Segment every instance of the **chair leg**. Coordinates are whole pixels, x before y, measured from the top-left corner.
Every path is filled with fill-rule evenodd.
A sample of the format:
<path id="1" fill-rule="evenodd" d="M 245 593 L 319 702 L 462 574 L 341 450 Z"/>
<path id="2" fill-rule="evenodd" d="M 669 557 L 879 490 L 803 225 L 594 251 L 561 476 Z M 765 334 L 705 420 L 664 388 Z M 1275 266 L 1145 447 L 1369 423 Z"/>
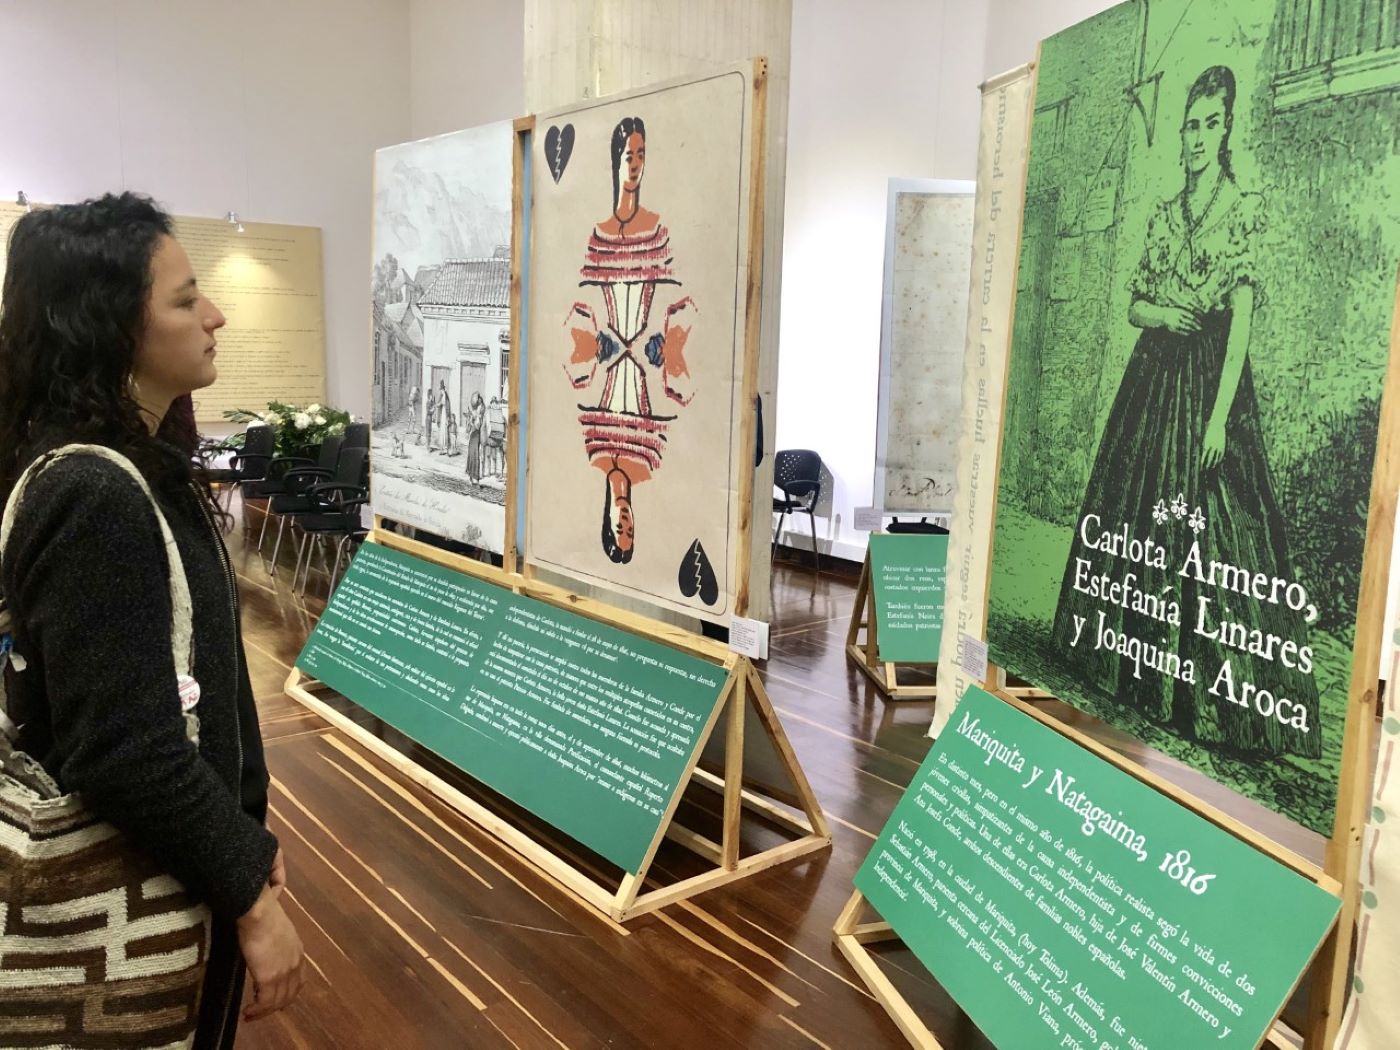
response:
<path id="1" fill-rule="evenodd" d="M 309 547 L 300 590 L 300 596 L 304 598 L 309 587 L 309 581 L 315 556 L 319 553 L 324 561 L 324 538 L 323 534 L 318 533 L 313 535 Z"/>
<path id="2" fill-rule="evenodd" d="M 780 539 L 783 525 L 785 521 L 787 511 L 785 507 L 781 512 L 777 526 L 775 530 L 770 551 L 770 563 L 776 555 L 776 548 Z"/>
<path id="3" fill-rule="evenodd" d="M 350 541 L 350 537 L 347 533 L 336 545 L 336 555 L 328 587 L 328 601 L 335 588 L 341 569 L 341 565 Z"/>
<path id="4" fill-rule="evenodd" d="M 264 539 L 267 529 L 268 522 L 271 514 L 270 500 L 264 503 L 263 514 L 263 520 L 256 549 L 259 554 L 261 553 Z M 245 516 L 247 505 L 246 500 L 245 503 Z"/>
<path id="5" fill-rule="evenodd" d="M 317 549 L 321 556 L 323 570 L 328 580 L 332 573 L 332 569 L 327 548 L 328 548 L 328 537 L 318 535 L 317 540 Z M 309 569 L 303 587 L 303 597 L 309 584 Z M 329 600 L 329 588 L 326 595 Z"/>
<path id="6" fill-rule="evenodd" d="M 269 575 L 275 577 L 277 572 L 278 558 L 285 528 L 286 527 L 287 519 L 285 515 L 278 515 L 279 519 L 279 526 L 272 556 L 269 568 Z"/>
<path id="7" fill-rule="evenodd" d="M 821 566 L 820 561 L 820 556 L 815 525 L 815 519 L 814 510 L 808 510 L 811 529 L 814 559 L 816 569 L 820 571 Z"/>
<path id="8" fill-rule="evenodd" d="M 295 592 L 297 585 L 297 581 L 300 574 L 303 557 L 307 550 L 310 538 L 310 533 L 303 532 L 298 545 L 296 559 L 294 565 L 294 569 L 290 584 L 292 591 Z"/>

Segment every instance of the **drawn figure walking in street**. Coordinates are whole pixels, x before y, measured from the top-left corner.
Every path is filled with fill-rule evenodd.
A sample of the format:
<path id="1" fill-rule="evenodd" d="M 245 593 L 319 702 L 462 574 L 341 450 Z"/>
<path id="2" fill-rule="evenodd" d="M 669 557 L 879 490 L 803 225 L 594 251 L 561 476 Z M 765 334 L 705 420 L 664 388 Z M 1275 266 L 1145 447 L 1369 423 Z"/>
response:
<path id="1" fill-rule="evenodd" d="M 658 328 L 652 305 L 658 287 L 681 285 L 674 272 L 670 234 L 657 214 L 641 206 L 641 191 L 646 159 L 646 130 L 640 117 L 626 117 L 616 125 L 611 140 L 613 210 L 589 235 L 579 287 L 600 289 L 606 319 L 601 329 L 594 309 L 585 302 L 575 302 L 565 323 L 570 329 L 573 351 L 564 369 L 575 389 L 590 391 L 591 400 L 578 406 L 588 461 L 605 475 L 601 546 L 613 563 L 629 563 L 635 550 L 636 526 L 632 490 L 661 467 L 668 426 L 677 417 L 659 413 L 656 402 L 663 396 L 683 408 L 695 394 L 684 354 L 697 308 L 688 296 L 675 299 L 662 310 Z"/>
<path id="2" fill-rule="evenodd" d="M 465 424 L 466 436 L 466 475 L 473 485 L 479 483 L 484 473 L 482 464 L 483 432 L 486 415 L 485 401 L 479 392 L 473 392 Z"/>
<path id="3" fill-rule="evenodd" d="M 1309 658 L 1306 613 L 1208 582 L 1214 560 L 1241 568 L 1252 578 L 1293 580 L 1284 521 L 1269 468 L 1249 353 L 1253 313 L 1264 291 L 1256 286 L 1255 242 L 1260 228 L 1258 195 L 1240 189 L 1232 169 L 1230 142 L 1236 96 L 1235 75 L 1222 65 L 1202 72 L 1189 90 L 1180 140 L 1185 187 L 1158 205 L 1148 222 L 1141 262 L 1130 284 L 1129 322 L 1141 330 L 1112 404 L 1075 525 L 1053 630 L 1055 648 L 1106 695 L 1135 708 L 1148 720 L 1232 753 L 1318 756 L 1322 743 L 1317 687 Z M 1148 612 L 1090 597 L 1075 583 L 1086 561 L 1116 580 L 1131 570 L 1141 593 L 1179 601 L 1180 627 Z M 1105 629 L 1193 664 L 1196 683 L 1143 666 L 1100 643 Z M 1165 566 L 1105 564 L 1103 535 L 1125 527 L 1130 537 L 1147 538 L 1166 549 Z M 1288 711 L 1306 713 L 1307 733 L 1277 717 L 1266 717 L 1243 699 L 1247 682 L 1289 701 Z M 1207 634 L 1227 619 L 1277 643 L 1230 646 Z"/>
<path id="4" fill-rule="evenodd" d="M 428 418 L 429 432 L 429 451 L 440 450 L 446 452 L 450 451 L 452 443 L 452 431 L 455 430 L 450 399 L 444 379 L 430 397 Z"/>

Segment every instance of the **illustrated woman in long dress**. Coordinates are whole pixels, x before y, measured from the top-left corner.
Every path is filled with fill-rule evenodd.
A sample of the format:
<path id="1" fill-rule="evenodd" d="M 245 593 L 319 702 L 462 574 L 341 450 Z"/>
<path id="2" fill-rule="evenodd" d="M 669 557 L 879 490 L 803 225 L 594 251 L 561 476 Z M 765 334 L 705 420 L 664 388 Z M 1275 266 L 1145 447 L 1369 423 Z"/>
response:
<path id="1" fill-rule="evenodd" d="M 1130 285 L 1129 321 L 1141 330 L 1114 400 L 1085 491 L 1063 580 L 1053 635 L 1056 651 L 1109 697 L 1186 736 L 1233 752 L 1318 756 L 1321 746 L 1316 683 L 1298 654 L 1283 660 L 1276 644 L 1271 658 L 1224 644 L 1197 631 L 1201 596 L 1209 599 L 1204 626 L 1208 635 L 1225 619 L 1305 648 L 1309 641 L 1306 617 L 1283 602 L 1261 601 L 1181 573 L 1197 540 L 1203 577 L 1214 559 L 1271 578 L 1293 580 L 1284 523 L 1274 494 L 1249 356 L 1253 314 L 1260 295 L 1253 245 L 1259 230 L 1258 197 L 1236 185 L 1229 146 L 1236 92 L 1232 71 L 1217 65 L 1200 74 L 1188 94 L 1180 141 L 1186 182 L 1181 192 L 1158 205 L 1148 223 L 1142 259 Z M 1180 602 L 1180 627 L 1074 589 L 1082 558 L 1115 581 L 1134 571 L 1139 591 Z M 1147 668 L 1098 645 L 1103 627 L 1193 663 L 1195 684 Z M 1167 549 L 1164 569 L 1104 556 L 1098 534 L 1120 531 L 1125 522 L 1131 537 L 1148 538 Z M 1307 733 L 1241 704 L 1246 682 L 1303 708 Z M 1219 678 L 1228 659 L 1228 683 Z"/>
<path id="2" fill-rule="evenodd" d="M 478 484 L 484 474 L 482 451 L 486 411 L 484 399 L 479 392 L 473 392 L 465 425 L 467 450 L 466 463 L 466 475 L 473 484 Z"/>
<path id="3" fill-rule="evenodd" d="M 430 450 L 452 451 L 454 427 L 452 414 L 452 407 L 445 380 L 441 381 L 430 411 Z"/>
<path id="4" fill-rule="evenodd" d="M 601 328 L 594 310 L 584 302 L 574 303 L 568 321 L 574 350 L 565 367 L 573 388 L 591 393 L 588 402 L 579 404 L 585 451 L 590 461 L 604 476 L 601 539 L 603 550 L 614 563 L 630 562 L 635 549 L 636 527 L 633 487 L 649 479 L 662 463 L 668 426 L 676 416 L 661 412 L 664 398 L 676 406 L 686 406 L 695 393 L 683 352 L 692 327 L 695 308 L 689 297 L 677 297 L 662 309 L 654 307 L 657 289 L 682 284 L 674 274 L 669 232 L 657 214 L 640 205 L 646 154 L 646 131 L 641 118 L 628 117 L 615 126 L 611 141 L 613 208 L 608 217 L 596 225 L 588 241 L 579 287 L 600 289 L 606 319 Z"/>

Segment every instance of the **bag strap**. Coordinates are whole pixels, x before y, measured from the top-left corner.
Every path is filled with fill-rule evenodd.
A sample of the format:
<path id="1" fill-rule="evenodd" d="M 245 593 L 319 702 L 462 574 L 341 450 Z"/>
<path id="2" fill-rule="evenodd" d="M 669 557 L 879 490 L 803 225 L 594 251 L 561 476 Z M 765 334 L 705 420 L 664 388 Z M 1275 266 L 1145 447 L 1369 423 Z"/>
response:
<path id="1" fill-rule="evenodd" d="M 15 518 L 29 484 L 41 471 L 60 459 L 74 455 L 88 455 L 102 458 L 122 469 L 140 489 L 151 505 L 166 549 L 172 617 L 172 654 L 177 675 L 192 676 L 193 652 L 192 604 L 182 559 L 166 518 L 156 501 L 147 481 L 128 458 L 105 446 L 75 443 L 63 446 L 38 458 L 22 473 L 10 495 L 0 519 L 0 564 L 3 560 Z M 0 618 L 0 632 L 9 635 L 12 629 L 11 613 L 7 604 Z M 3 674 L 0 674 L 0 714 L 7 707 Z"/>

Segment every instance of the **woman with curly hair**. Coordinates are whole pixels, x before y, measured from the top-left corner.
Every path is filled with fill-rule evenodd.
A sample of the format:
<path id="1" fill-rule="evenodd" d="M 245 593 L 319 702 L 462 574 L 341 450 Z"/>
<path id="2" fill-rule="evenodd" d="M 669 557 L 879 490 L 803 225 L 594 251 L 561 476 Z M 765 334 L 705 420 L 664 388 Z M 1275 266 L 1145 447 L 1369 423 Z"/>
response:
<path id="1" fill-rule="evenodd" d="M 240 632 L 236 588 L 208 486 L 194 473 L 188 452 L 156 436 L 172 405 L 216 380 L 216 335 L 225 318 L 201 291 L 168 216 L 147 198 L 127 193 L 28 213 L 12 229 L 0 317 L 0 498 L 8 498 L 25 469 L 49 452 L 73 444 L 102 446 L 133 464 L 151 495 L 114 459 L 88 451 L 47 458 L 28 477 L 3 554 L 3 589 L 13 620 L 17 671 L 10 676 L 9 707 L 21 750 L 36 759 L 64 792 L 79 793 L 88 809 L 113 826 L 212 912 L 212 929 L 194 1046 L 232 1047 L 247 964 L 255 995 L 244 1016 L 255 1018 L 288 1006 L 302 986 L 302 943 L 280 904 L 286 875 L 277 841 L 265 828 L 268 776 Z M 166 521 L 188 584 L 199 729 L 197 744 L 187 734 L 182 712 L 191 682 L 177 677 L 171 652 L 175 615 L 169 584 L 172 565 L 152 498 Z"/>

